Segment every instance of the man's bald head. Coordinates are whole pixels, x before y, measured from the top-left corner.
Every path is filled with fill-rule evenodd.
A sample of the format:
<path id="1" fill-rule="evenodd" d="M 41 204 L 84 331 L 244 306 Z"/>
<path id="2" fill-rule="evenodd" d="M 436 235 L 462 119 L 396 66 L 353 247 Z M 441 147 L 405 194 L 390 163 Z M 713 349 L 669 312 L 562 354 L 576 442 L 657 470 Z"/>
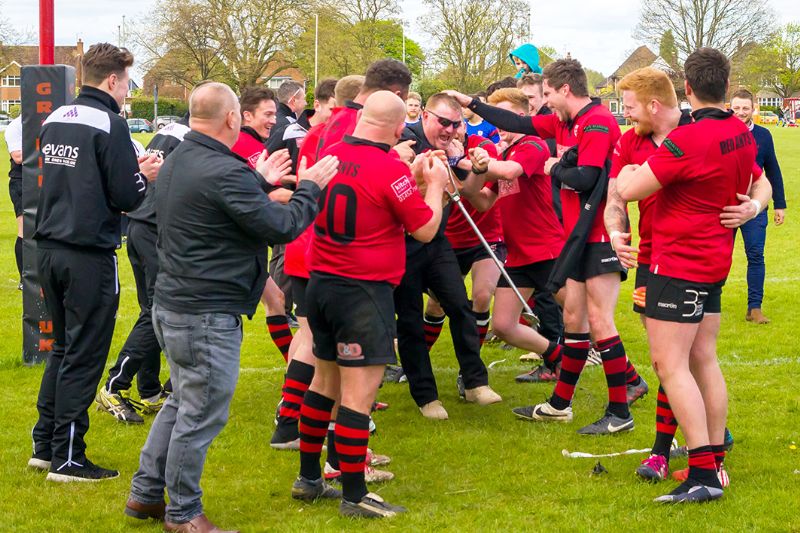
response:
<path id="1" fill-rule="evenodd" d="M 219 121 L 224 120 L 227 113 L 234 109 L 239 102 L 234 92 L 225 84 L 217 82 L 209 82 L 197 86 L 192 92 L 189 99 L 190 117 L 194 119 L 207 120 L 212 121 L 217 120 Z"/>
<path id="2" fill-rule="evenodd" d="M 191 93 L 189 102 L 190 114 L 190 125 L 191 129 L 215 139 L 231 148 L 238 138 L 241 124 L 240 106 L 239 101 L 235 94 L 227 85 L 216 82 L 208 82 L 197 86 Z"/>
<path id="3" fill-rule="evenodd" d="M 393 145 L 401 135 L 404 126 L 406 114 L 404 101 L 391 91 L 381 90 L 369 95 L 360 114 L 359 120 L 354 135 L 376 142 L 387 143 Z"/>

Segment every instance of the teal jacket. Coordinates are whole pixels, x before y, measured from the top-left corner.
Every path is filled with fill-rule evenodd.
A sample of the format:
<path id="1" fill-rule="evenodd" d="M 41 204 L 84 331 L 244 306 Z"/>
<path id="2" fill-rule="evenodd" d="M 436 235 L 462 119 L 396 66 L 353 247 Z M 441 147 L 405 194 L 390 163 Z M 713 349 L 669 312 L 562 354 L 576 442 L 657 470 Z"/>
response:
<path id="1" fill-rule="evenodd" d="M 537 73 L 541 73 L 542 71 L 539 65 L 539 55 L 538 50 L 534 45 L 526 43 L 522 45 L 510 53 L 509 57 L 513 64 L 513 58 L 516 57 L 523 61 L 529 68 L 527 70 L 523 68 L 515 75 L 515 78 L 520 78 L 528 72 Z"/>

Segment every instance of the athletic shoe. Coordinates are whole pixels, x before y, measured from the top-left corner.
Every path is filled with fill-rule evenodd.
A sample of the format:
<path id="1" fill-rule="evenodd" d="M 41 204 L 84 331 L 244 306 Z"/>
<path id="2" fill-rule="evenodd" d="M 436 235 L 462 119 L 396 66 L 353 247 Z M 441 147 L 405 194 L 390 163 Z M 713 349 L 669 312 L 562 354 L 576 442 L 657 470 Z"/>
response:
<path id="1" fill-rule="evenodd" d="M 102 481 L 119 477 L 119 471 L 103 468 L 94 464 L 86 458 L 83 465 L 75 462 L 67 463 L 58 468 L 51 464 L 50 471 L 46 478 L 48 481 L 61 482 L 95 482 Z"/>
<path id="2" fill-rule="evenodd" d="M 567 422 L 571 422 L 573 418 L 573 414 L 571 405 L 562 410 L 556 409 L 549 402 L 545 402 L 534 406 L 528 406 L 515 408 L 511 411 L 518 417 L 525 420 L 548 421 Z"/>
<path id="3" fill-rule="evenodd" d="M 385 402 L 375 401 L 372 406 L 371 410 L 372 412 L 379 411 L 383 411 L 388 409 L 389 408 L 389 404 Z"/>
<path id="4" fill-rule="evenodd" d="M 274 418 L 274 424 L 276 427 L 279 423 L 280 417 L 280 411 L 282 404 L 282 397 L 278 402 L 276 408 Z"/>
<path id="5" fill-rule="evenodd" d="M 667 478 L 669 471 L 668 463 L 664 456 L 657 454 L 651 454 L 648 458 L 643 460 L 640 465 L 636 470 L 636 474 L 642 479 L 653 482 L 663 481 Z"/>
<path id="6" fill-rule="evenodd" d="M 516 349 L 516 347 L 510 344 L 504 342 L 500 344 L 500 349 L 504 351 L 510 351 Z"/>
<path id="7" fill-rule="evenodd" d="M 402 378 L 406 376 L 401 366 L 387 365 L 384 372 L 384 376 L 383 381 L 393 383 L 400 383 Z"/>
<path id="8" fill-rule="evenodd" d="M 688 479 L 668 494 L 655 498 L 654 501 L 660 503 L 698 503 L 710 501 L 718 499 L 723 495 L 723 490 L 720 488 L 708 486 L 694 480 Z"/>
<path id="9" fill-rule="evenodd" d="M 725 429 L 723 447 L 726 452 L 730 451 L 734 444 L 734 438 L 730 430 L 726 427 Z"/>
<path id="10" fill-rule="evenodd" d="M 541 355 L 535 352 L 529 352 L 522 355 L 519 357 L 520 362 L 530 363 L 543 360 L 542 359 Z"/>
<path id="11" fill-rule="evenodd" d="M 461 399 L 465 399 L 465 387 L 463 379 L 463 376 L 459 373 L 458 377 L 457 375 L 456 386 L 458 394 Z"/>
<path id="12" fill-rule="evenodd" d="M 727 488 L 730 484 L 730 479 L 726 469 L 723 462 L 717 470 L 717 477 L 720 483 L 723 488 Z M 677 481 L 685 482 L 688 478 L 689 468 L 684 468 L 684 469 L 673 471 L 672 478 Z"/>
<path id="13" fill-rule="evenodd" d="M 582 428 L 577 431 L 578 434 L 587 435 L 603 435 L 612 434 L 620 432 L 632 431 L 634 428 L 634 422 L 633 417 L 629 414 L 628 418 L 623 418 L 607 411 L 602 418 Z"/>
<path id="14" fill-rule="evenodd" d="M 502 402 L 502 397 L 493 390 L 487 385 L 480 386 L 470 389 L 466 389 L 464 398 L 467 402 L 474 403 L 483 406 L 490 405 L 496 403 Z"/>
<path id="15" fill-rule="evenodd" d="M 291 494 L 292 498 L 309 502 L 312 502 L 320 498 L 327 499 L 338 499 L 342 497 L 342 492 L 328 485 L 322 477 L 316 480 L 308 480 L 299 475 L 292 485 Z"/>
<path id="16" fill-rule="evenodd" d="M 113 416 L 119 421 L 128 424 L 141 424 L 145 421 L 136 411 L 131 403 L 128 391 L 120 391 L 117 393 L 112 393 L 107 391 L 106 387 L 102 387 L 96 396 L 95 400 L 98 405 L 98 410 L 104 410 Z"/>
<path id="17" fill-rule="evenodd" d="M 678 446 L 677 440 L 673 439 L 673 443 L 670 449 L 670 459 L 677 458 L 688 457 L 688 447 L 684 445 L 685 446 Z"/>
<path id="18" fill-rule="evenodd" d="M 443 406 L 442 402 L 438 400 L 434 400 L 418 408 L 425 418 L 437 420 L 448 420 L 448 414 Z"/>
<path id="19" fill-rule="evenodd" d="M 34 453 L 27 463 L 28 467 L 36 469 L 45 471 L 49 471 L 51 464 L 51 454 L 49 453 L 39 452 L 41 453 Z"/>
<path id="20" fill-rule="evenodd" d="M 375 454 L 372 449 L 368 448 L 367 451 L 367 464 L 374 467 L 387 465 L 391 463 L 391 459 L 388 455 Z"/>
<path id="21" fill-rule="evenodd" d="M 496 336 L 494 332 L 490 330 L 487 334 L 484 340 L 484 345 L 489 344 L 496 344 L 500 342 L 500 339 Z"/>
<path id="22" fill-rule="evenodd" d="M 593 344 L 590 348 L 587 359 L 586 366 L 595 366 L 602 365 L 602 359 L 601 355 Z"/>
<path id="23" fill-rule="evenodd" d="M 649 390 L 648 384 L 644 380 L 640 375 L 638 384 L 626 384 L 626 394 L 627 404 L 630 406 L 639 399 L 643 397 L 648 394 Z"/>
<path id="24" fill-rule="evenodd" d="M 544 364 L 541 364 L 529 372 L 516 376 L 515 381 L 519 383 L 533 383 L 556 382 L 558 379 L 559 370 L 558 365 L 554 371 Z"/>
<path id="25" fill-rule="evenodd" d="M 17 287 L 18 290 L 21 291 L 23 290 L 23 283 L 21 282 L 20 281 Z"/>
<path id="26" fill-rule="evenodd" d="M 160 411 L 169 395 L 169 394 L 162 390 L 159 394 L 149 398 L 143 399 L 139 402 L 135 403 L 131 402 L 134 407 L 143 415 L 152 415 L 156 414 Z"/>
<path id="27" fill-rule="evenodd" d="M 270 441 L 270 447 L 279 450 L 300 450 L 300 439 L 297 421 L 292 421 L 295 423 L 281 423 L 277 425 Z"/>
<path id="28" fill-rule="evenodd" d="M 391 481 L 396 476 L 389 471 L 379 470 L 367 465 L 364 470 L 365 482 L 370 483 L 379 483 Z M 337 481 L 341 478 L 341 471 L 334 468 L 326 461 L 323 471 L 324 480 Z"/>
<path id="29" fill-rule="evenodd" d="M 358 502 L 350 502 L 343 499 L 340 505 L 340 514 L 343 516 L 369 518 L 389 518 L 408 511 L 405 507 L 390 504 L 384 501 L 381 497 L 374 493 L 368 493 Z"/>

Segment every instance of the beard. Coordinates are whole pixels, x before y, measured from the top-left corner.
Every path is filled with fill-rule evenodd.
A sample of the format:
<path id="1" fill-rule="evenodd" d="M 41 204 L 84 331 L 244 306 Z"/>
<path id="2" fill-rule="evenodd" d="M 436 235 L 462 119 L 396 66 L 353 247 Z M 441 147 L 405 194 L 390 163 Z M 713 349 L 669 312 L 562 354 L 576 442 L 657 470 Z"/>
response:
<path id="1" fill-rule="evenodd" d="M 634 123 L 635 133 L 640 136 L 647 136 L 653 134 L 653 126 L 651 122 L 639 121 Z"/>

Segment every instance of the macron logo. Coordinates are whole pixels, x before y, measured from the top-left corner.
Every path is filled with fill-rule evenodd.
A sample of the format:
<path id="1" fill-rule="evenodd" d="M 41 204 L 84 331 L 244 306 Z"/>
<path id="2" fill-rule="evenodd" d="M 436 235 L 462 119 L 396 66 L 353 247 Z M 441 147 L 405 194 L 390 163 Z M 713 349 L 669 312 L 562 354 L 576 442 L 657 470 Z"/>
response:
<path id="1" fill-rule="evenodd" d="M 72 106 L 63 116 L 65 118 L 77 118 L 78 116 L 78 112 L 77 107 Z"/>

